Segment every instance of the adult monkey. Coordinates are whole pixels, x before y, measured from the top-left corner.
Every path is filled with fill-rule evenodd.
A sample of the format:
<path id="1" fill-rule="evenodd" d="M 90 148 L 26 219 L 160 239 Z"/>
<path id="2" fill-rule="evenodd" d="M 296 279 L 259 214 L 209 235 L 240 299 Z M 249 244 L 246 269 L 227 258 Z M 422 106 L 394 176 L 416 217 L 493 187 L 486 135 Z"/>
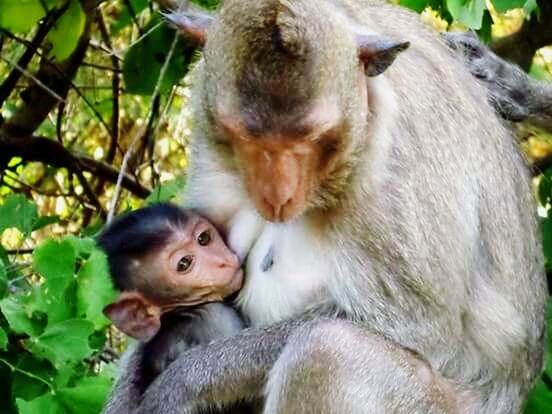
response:
<path id="1" fill-rule="evenodd" d="M 247 220 L 257 223 L 252 206 L 265 218 L 247 259 L 248 278 L 240 299 L 241 308 L 255 326 L 232 338 L 197 347 L 182 355 L 147 389 L 139 406 L 132 380 L 138 373 L 139 352 L 134 354 L 126 376 L 119 382 L 106 412 L 193 413 L 212 405 L 218 406 L 266 394 L 265 413 L 517 413 L 542 365 L 545 290 L 542 263 L 526 169 L 510 135 L 486 101 L 485 91 L 436 35 L 425 29 L 414 14 L 380 2 L 356 0 L 258 0 L 227 0 L 207 33 L 203 30 L 207 17 L 194 14 L 175 19 L 185 31 L 207 41 L 203 59 L 197 67 L 195 85 L 195 126 L 186 200 L 229 231 L 232 246 L 248 251 Z M 393 62 L 396 54 L 406 48 L 405 39 L 412 45 Z"/>

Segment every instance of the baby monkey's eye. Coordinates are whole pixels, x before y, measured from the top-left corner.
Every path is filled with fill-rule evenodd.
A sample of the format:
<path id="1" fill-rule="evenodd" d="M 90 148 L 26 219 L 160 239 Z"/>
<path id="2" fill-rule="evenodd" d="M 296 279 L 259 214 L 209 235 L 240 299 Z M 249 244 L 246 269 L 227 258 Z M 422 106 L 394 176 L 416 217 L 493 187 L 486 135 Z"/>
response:
<path id="1" fill-rule="evenodd" d="M 211 239 L 211 235 L 209 230 L 208 230 L 201 232 L 197 238 L 198 243 L 202 246 L 206 246 L 210 243 Z"/>
<path id="2" fill-rule="evenodd" d="M 184 256 L 178 261 L 177 266 L 177 272 L 181 273 L 185 273 L 186 272 L 190 269 L 193 262 L 193 258 L 190 256 Z"/>

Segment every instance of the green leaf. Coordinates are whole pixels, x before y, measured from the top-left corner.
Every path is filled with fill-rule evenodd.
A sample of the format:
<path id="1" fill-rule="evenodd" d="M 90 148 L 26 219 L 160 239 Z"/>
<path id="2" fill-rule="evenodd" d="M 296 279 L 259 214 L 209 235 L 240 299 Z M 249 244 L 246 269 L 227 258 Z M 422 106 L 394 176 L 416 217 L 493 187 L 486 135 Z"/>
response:
<path id="1" fill-rule="evenodd" d="M 107 259 L 104 253 L 97 249 L 84 264 L 79 272 L 77 279 L 77 312 L 80 317 L 84 317 L 93 323 L 96 329 L 100 329 L 108 325 L 109 321 L 102 313 L 103 308 L 114 300 L 117 294 L 112 285 Z"/>
<path id="2" fill-rule="evenodd" d="M 29 346 L 33 353 L 38 356 L 49 360 L 55 367 L 67 365 L 81 360 L 91 355 L 92 349 L 89 347 L 88 338 L 94 330 L 93 324 L 89 321 L 81 319 L 73 319 L 60 322 L 47 327 L 42 335 L 29 341 Z"/>
<path id="3" fill-rule="evenodd" d="M 77 237 L 73 235 L 68 236 L 64 237 L 64 241 L 66 241 L 70 243 L 75 251 L 78 257 L 87 257 L 95 251 L 98 250 L 94 239 L 90 237 Z"/>
<path id="4" fill-rule="evenodd" d="M 63 414 L 67 413 L 63 406 L 59 403 L 56 397 L 50 394 L 45 394 L 33 400 L 28 402 L 22 399 L 17 399 L 16 402 L 20 414 Z"/>
<path id="5" fill-rule="evenodd" d="M 400 0 L 399 3 L 401 5 L 411 9 L 419 13 L 425 9 L 429 2 L 428 0 Z"/>
<path id="6" fill-rule="evenodd" d="M 455 20 L 463 24 L 469 28 L 477 30 L 481 28 L 483 18 L 483 14 L 487 7 L 486 8 L 485 0 L 446 0 L 446 5 L 452 16 Z"/>
<path id="7" fill-rule="evenodd" d="M 30 234 L 33 228 L 34 224 L 38 219 L 38 212 L 35 204 L 31 202 L 21 195 L 12 195 L 7 198 L 4 204 L 0 206 L 0 234 L 5 230 L 9 228 L 18 228 L 26 237 Z"/>
<path id="8" fill-rule="evenodd" d="M 68 412 L 83 414 L 98 414 L 102 409 L 112 385 L 112 379 L 105 376 L 98 376 L 94 377 L 87 377 L 76 383 L 74 387 L 68 388 L 62 388 L 56 391 L 61 403 L 65 406 Z"/>
<path id="9" fill-rule="evenodd" d="M 482 40 L 486 43 L 490 43 L 492 36 L 492 25 L 493 23 L 491 15 L 489 11 L 485 9 L 483 16 L 481 27 L 477 32 L 478 36 Z"/>
<path id="10" fill-rule="evenodd" d="M 40 0 L 0 0 L 0 27 L 14 33 L 21 32 L 26 32 L 32 29 L 35 24 L 43 17 L 45 16 L 46 12 Z M 47 1 L 46 4 L 51 3 Z"/>
<path id="11" fill-rule="evenodd" d="M 9 296 L 0 301 L 0 309 L 7 320 L 12 331 L 16 333 L 25 334 L 32 336 L 40 335 L 41 330 L 41 325 L 37 320 L 33 319 L 25 304 L 20 301 L 14 296 Z"/>
<path id="12" fill-rule="evenodd" d="M 65 240 L 60 242 L 53 240 L 46 240 L 33 252 L 33 262 L 34 268 L 45 278 L 45 282 L 33 291 L 34 299 L 30 302 L 30 306 L 33 311 L 40 311 L 48 314 L 48 324 L 56 323 L 74 316 L 74 310 L 75 298 L 74 293 L 70 288 L 74 286 L 75 282 L 75 268 L 77 256 L 74 247 L 69 241 Z"/>
<path id="13" fill-rule="evenodd" d="M 157 84 L 161 71 L 174 39 L 175 30 L 162 23 L 157 16 L 149 23 L 145 29 L 148 34 L 130 48 L 125 56 L 123 66 L 123 76 L 128 93 L 141 95 L 152 95 Z M 184 38 L 179 38 L 178 42 L 163 78 L 160 89 L 162 93 L 170 90 L 185 74 L 192 55 L 192 48 L 186 47 Z"/>
<path id="14" fill-rule="evenodd" d="M 147 205 L 170 201 L 179 195 L 182 191 L 185 185 L 186 179 L 185 175 L 172 180 L 167 182 L 154 189 L 150 195 L 144 200 L 144 204 Z"/>
<path id="15" fill-rule="evenodd" d="M 56 372 L 50 363 L 38 359 L 28 352 L 23 353 L 19 353 L 17 361 L 12 364 L 23 372 L 16 371 L 12 374 L 13 378 L 11 386 L 12 392 L 13 399 L 21 398 L 27 401 L 35 399 L 50 389 L 45 383 L 51 383 L 51 379 Z M 34 377 L 24 374 L 26 373 L 32 373 Z M 39 377 L 42 381 L 38 379 Z"/>
<path id="16" fill-rule="evenodd" d="M 32 230 L 33 231 L 35 231 L 43 228 L 48 226 L 49 225 L 59 222 L 60 219 L 59 216 L 52 215 L 54 216 L 42 216 L 37 219 L 33 225 Z"/>
<path id="17" fill-rule="evenodd" d="M 7 291 L 8 284 L 7 273 L 6 267 L 2 261 L 0 261 L 0 298 L 2 298 L 6 295 Z"/>
<path id="18" fill-rule="evenodd" d="M 68 58 L 75 49 L 85 26 L 86 18 L 78 0 L 71 0 L 67 9 L 59 19 L 52 29 L 48 33 L 47 38 L 52 44 L 52 48 L 49 55 L 58 61 L 62 61 Z"/>
<path id="19" fill-rule="evenodd" d="M 75 250 L 70 242 L 65 240 L 60 242 L 53 240 L 47 240 L 33 251 L 33 266 L 46 280 L 65 279 L 69 279 L 73 277 L 75 268 L 76 256 Z"/>
<path id="20" fill-rule="evenodd" d="M 0 327 L 0 350 L 7 350 L 8 341 L 8 337 L 6 332 Z"/>
<path id="21" fill-rule="evenodd" d="M 524 7 L 527 1 L 528 0 L 492 0 L 492 2 L 496 10 L 500 13 L 504 13 L 511 9 Z"/>

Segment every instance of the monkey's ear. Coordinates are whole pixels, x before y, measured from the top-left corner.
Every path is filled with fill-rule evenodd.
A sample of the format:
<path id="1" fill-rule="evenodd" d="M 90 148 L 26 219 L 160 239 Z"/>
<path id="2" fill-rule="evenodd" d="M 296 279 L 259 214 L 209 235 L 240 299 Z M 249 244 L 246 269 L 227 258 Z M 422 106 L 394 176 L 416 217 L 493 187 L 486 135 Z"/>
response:
<path id="1" fill-rule="evenodd" d="M 137 292 L 123 292 L 115 302 L 105 307 L 103 310 L 104 315 L 109 318 L 118 329 L 124 333 L 132 337 L 141 341 L 146 342 L 153 338 L 159 330 L 161 325 L 160 321 L 161 309 L 147 300 L 143 295 Z"/>
<path id="2" fill-rule="evenodd" d="M 359 57 L 365 66 L 365 72 L 367 76 L 376 76 L 382 73 L 392 64 L 399 53 L 407 49 L 411 43 L 407 41 L 403 42 L 378 35 L 372 35 L 362 34 L 357 36 L 357 40 Z"/>
<path id="3" fill-rule="evenodd" d="M 165 14 L 165 18 L 178 30 L 186 35 L 200 46 L 204 45 L 207 39 L 207 31 L 214 20 L 214 17 L 206 12 L 199 11 L 188 8 L 187 10 L 176 11 L 171 13 Z"/>

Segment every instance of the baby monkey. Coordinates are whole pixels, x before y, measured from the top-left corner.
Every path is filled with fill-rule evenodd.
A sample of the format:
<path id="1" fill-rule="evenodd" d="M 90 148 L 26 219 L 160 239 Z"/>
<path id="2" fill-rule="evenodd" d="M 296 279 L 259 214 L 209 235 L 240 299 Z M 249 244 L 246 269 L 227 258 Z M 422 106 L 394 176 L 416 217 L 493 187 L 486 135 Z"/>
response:
<path id="1" fill-rule="evenodd" d="M 143 367 L 143 379 L 145 387 L 171 363 L 183 351 L 194 345 L 208 342 L 215 338 L 234 334 L 245 327 L 236 310 L 221 302 L 241 289 L 243 276 L 238 257 L 227 247 L 219 232 L 208 220 L 191 211 L 164 202 L 117 217 L 98 237 L 97 242 L 107 255 L 114 286 L 121 292 L 117 300 L 104 308 L 104 314 L 124 333 L 145 343 Z"/>

